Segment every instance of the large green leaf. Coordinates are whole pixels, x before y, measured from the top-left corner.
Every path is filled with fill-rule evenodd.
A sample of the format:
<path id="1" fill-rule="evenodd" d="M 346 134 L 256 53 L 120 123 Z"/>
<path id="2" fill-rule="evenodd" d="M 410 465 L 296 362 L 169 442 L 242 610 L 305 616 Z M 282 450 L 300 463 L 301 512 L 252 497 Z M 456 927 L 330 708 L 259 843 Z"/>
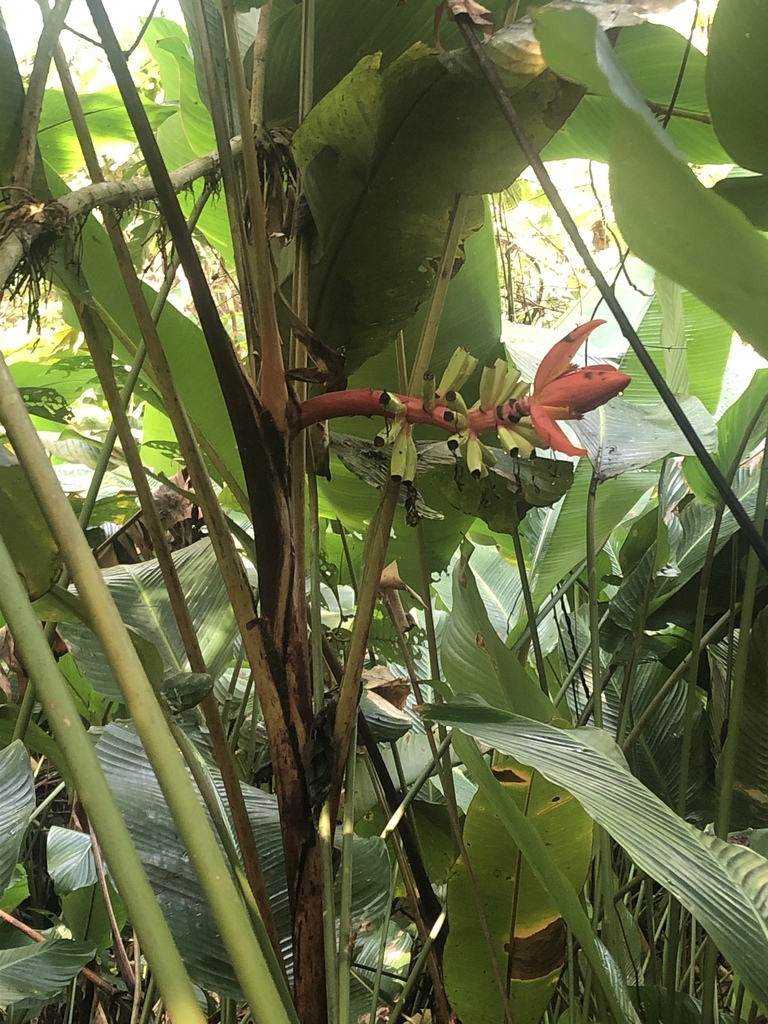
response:
<path id="1" fill-rule="evenodd" d="M 104 571 L 105 580 L 126 625 L 155 646 L 160 655 L 166 676 L 188 670 L 187 660 L 171 603 L 157 559 L 135 565 L 115 567 Z M 208 541 L 201 541 L 173 555 L 182 589 L 185 594 L 209 674 L 216 678 L 229 666 L 237 629 L 223 580 L 218 570 L 214 550 Z M 68 623 L 61 627 L 78 667 L 96 690 L 114 700 L 122 701 L 122 696 L 104 655 L 91 630 L 79 623 Z"/>
<path id="2" fill-rule="evenodd" d="M 9 183 L 20 138 L 23 106 L 25 95 L 23 83 L 16 61 L 12 45 L 3 19 L 0 14 L 0 184 Z"/>
<path id="3" fill-rule="evenodd" d="M 705 117 L 709 113 L 705 88 L 706 57 L 694 47 L 686 53 L 687 40 L 674 30 L 665 26 L 647 23 L 622 29 L 614 46 L 615 58 L 641 95 L 660 109 L 666 110 L 672 97 L 676 94 L 675 107 L 682 114 L 672 117 L 665 131 L 689 162 L 699 164 L 729 163 L 729 159 L 708 122 L 684 116 L 689 114 Z M 609 157 L 612 110 L 610 101 L 603 95 L 588 94 L 562 128 L 545 149 L 542 155 L 549 160 L 579 157 L 607 162 Z M 685 59 L 685 73 L 680 84 L 678 78 Z"/>
<path id="4" fill-rule="evenodd" d="M 94 945 L 69 940 L 56 936 L 49 936 L 42 942 L 32 942 L 19 946 L 0 950 L 0 1005 L 6 1007 L 23 999 L 48 999 L 64 989 L 90 961 L 95 951 Z"/>
<path id="5" fill-rule="evenodd" d="M 31 601 L 48 592 L 61 574 L 63 567 L 63 559 L 21 465 L 7 448 L 0 446 L 0 530 L 11 554 L 17 571 L 23 580 Z"/>
<path id="6" fill-rule="evenodd" d="M 19 740 L 0 751 L 0 792 L 2 796 L 0 803 L 0 896 L 11 882 L 18 859 L 25 830 L 35 806 L 34 781 L 27 751 Z"/>
<path id="7" fill-rule="evenodd" d="M 721 179 L 712 186 L 714 191 L 742 211 L 748 219 L 755 227 L 764 232 L 768 230 L 768 175 L 738 176 L 734 175 Z"/>
<path id="8" fill-rule="evenodd" d="M 4 893 L 0 899 L 0 909 L 8 913 L 12 912 L 24 901 L 30 896 L 28 875 L 22 864 L 17 864 L 9 884 Z"/>
<path id="9" fill-rule="evenodd" d="M 59 429 L 72 416 L 70 406 L 98 381 L 92 367 L 73 365 L 69 358 L 47 359 L 13 361 L 10 366 L 11 373 L 24 399 L 27 409 L 36 420 L 50 421 L 37 424 L 40 429 L 51 430 L 50 422 L 56 423 Z"/>
<path id="10" fill-rule="evenodd" d="M 768 862 L 756 852 L 700 832 L 675 814 L 628 771 L 621 751 L 604 731 L 590 728 L 559 729 L 477 703 L 456 703 L 430 709 L 429 718 L 452 726 L 540 771 L 542 775 L 572 793 L 592 817 L 624 848 L 636 864 L 668 889 L 707 930 L 756 1001 L 768 1002 L 768 977 L 764 969 L 768 958 Z"/>
<path id="11" fill-rule="evenodd" d="M 464 263 L 450 281 L 430 363 L 430 369 L 438 380 L 457 347 L 467 347 L 481 364 L 503 355 L 499 342 L 501 327 L 501 302 L 498 281 L 498 263 L 492 218 L 487 207 L 482 227 L 464 241 Z M 349 388 L 368 386 L 398 392 L 399 388 L 395 347 L 388 347 L 366 361 L 365 365 L 350 377 Z M 424 303 L 404 330 L 407 366 L 412 366 L 429 304 Z M 350 420 L 344 429 L 370 437 L 370 423 Z M 479 379 L 479 368 L 467 384 L 468 393 L 472 395 Z"/>
<path id="12" fill-rule="evenodd" d="M 83 157 L 72 122 L 66 99 L 62 91 L 55 89 L 49 89 L 45 92 L 38 137 L 41 153 L 46 162 L 60 175 L 68 175 L 83 169 Z M 136 140 L 130 120 L 116 86 L 95 92 L 83 92 L 79 96 L 87 126 L 97 151 L 101 153 L 118 143 L 136 145 Z M 170 116 L 174 114 L 175 107 L 145 101 L 144 108 L 155 130 Z"/>
<path id="13" fill-rule="evenodd" d="M 51 734 L 45 731 L 35 722 L 29 722 L 24 735 L 24 744 L 27 749 L 35 753 L 44 755 L 56 768 L 69 787 L 71 783 L 71 778 L 66 761 L 58 744 Z M 0 709 L 0 748 L 7 747 L 12 741 L 21 706 L 17 704 L 1 704 Z"/>
<path id="14" fill-rule="evenodd" d="M 687 583 L 701 570 L 711 539 L 716 513 L 712 506 L 695 497 L 680 507 L 675 500 L 663 504 L 665 521 L 669 531 L 669 551 L 667 564 L 661 573 L 654 568 L 655 552 L 651 547 L 623 580 L 610 605 L 611 617 L 624 628 L 632 630 L 635 626 L 637 612 L 644 604 L 648 590 L 649 572 L 652 576 L 649 595 L 649 614 L 661 608 L 667 600 Z M 738 470 L 732 484 L 734 491 L 750 515 L 754 514 L 760 471 L 760 458 L 755 458 Z M 721 550 L 738 528 L 730 511 L 726 509 L 721 520 L 716 550 Z"/>
<path id="15" fill-rule="evenodd" d="M 738 454 L 740 463 L 750 458 L 756 446 L 765 439 L 765 410 L 768 403 L 768 370 L 763 369 L 756 372 L 746 389 L 721 417 L 718 423 L 718 445 L 714 460 L 724 474 L 729 475 Z M 721 503 L 721 496 L 696 457 L 690 456 L 683 461 L 683 470 L 687 483 L 698 498 L 715 507 Z"/>
<path id="16" fill-rule="evenodd" d="M 447 905 L 450 928 L 444 954 L 446 989 L 452 1005 L 465 1024 L 482 1024 L 503 1019 L 502 1003 L 473 892 L 477 893 L 488 924 L 495 959 L 507 989 L 514 1019 L 519 1024 L 537 1024 L 551 998 L 564 962 L 565 928 L 558 908 L 533 873 L 482 790 L 478 790 L 468 810 L 463 831 L 474 883 L 470 883 L 466 864 L 460 857 L 448 881 Z M 577 891 L 583 887 L 591 857 L 593 824 L 570 794 L 512 758 L 503 758 L 494 763 L 494 775 L 540 834 L 552 858 Z"/>
<path id="17" fill-rule="evenodd" d="M 768 143 L 764 130 L 764 98 L 768 89 L 768 9 L 762 0 L 720 0 L 711 26 L 706 73 L 706 83 L 713 127 L 720 141 L 736 163 L 759 172 L 768 172 Z"/>
<path id="18" fill-rule="evenodd" d="M 682 320 L 682 336 L 679 340 L 687 363 L 688 382 L 687 393 L 700 399 L 708 411 L 713 413 L 717 408 L 730 349 L 732 330 L 724 320 L 688 291 L 683 290 L 680 297 Z M 665 373 L 665 351 L 662 336 L 664 318 L 659 299 L 655 296 L 638 329 L 638 334 L 658 367 Z M 627 402 L 641 404 L 658 401 L 658 393 L 633 351 L 629 350 L 621 364 L 621 369 L 632 376 L 632 383 L 623 396 Z"/>
<path id="19" fill-rule="evenodd" d="M 96 751 L 105 773 L 191 977 L 203 987 L 236 999 L 243 998 L 199 883 L 173 823 L 159 785 L 134 730 L 110 724 L 99 739 Z M 291 924 L 282 848 L 281 825 L 275 797 L 243 783 L 242 788 L 247 812 L 252 826 L 284 956 L 290 965 L 291 949 Z M 377 839 L 356 839 L 354 843 L 352 916 L 354 929 L 381 920 L 389 897 L 389 864 L 385 844 Z M 209 769 L 224 806 L 226 799 L 218 771 Z"/>
<path id="20" fill-rule="evenodd" d="M 315 31 L 314 98 L 318 102 L 351 71 L 363 55 L 381 52 L 384 66 L 390 63 L 416 42 L 434 44 L 434 0 L 410 0 L 406 3 L 392 3 L 388 0 L 366 0 L 365 5 L 356 0 L 325 0 L 317 7 Z M 270 29 L 265 90 L 265 113 L 268 123 L 278 126 L 297 124 L 301 35 L 301 8 L 292 2 L 287 2 L 281 11 L 274 9 Z M 442 42 L 447 48 L 462 45 L 457 30 L 444 21 L 441 32 Z M 497 25 L 501 24 L 507 8 L 506 0 L 487 0 L 486 5 L 495 11 Z"/>
<path id="21" fill-rule="evenodd" d="M 508 635 L 511 623 L 515 621 L 522 598 L 522 588 L 511 541 L 506 538 L 497 538 L 488 531 L 481 533 L 479 528 L 484 524 L 476 523 L 469 538 L 476 545 L 472 557 L 472 571 L 478 591 L 486 610 L 492 628 L 504 641 Z M 450 611 L 453 597 L 453 581 L 451 576 L 445 575 L 433 583 L 433 590 L 445 607 Z"/>
<path id="22" fill-rule="evenodd" d="M 768 240 L 761 236 L 736 209 L 700 183 L 665 135 L 613 57 L 610 44 L 592 15 L 583 10 L 563 11 L 545 7 L 535 14 L 536 29 L 548 62 L 563 76 L 585 83 L 591 91 L 612 99 L 613 114 L 610 151 L 611 190 L 617 221 L 626 240 L 636 254 L 699 297 L 762 353 L 768 353 L 765 324 L 768 319 L 768 292 L 763 285 L 768 275 Z"/>
<path id="23" fill-rule="evenodd" d="M 597 478 L 601 483 L 631 471 L 650 466 L 669 455 L 693 455 L 692 448 L 673 418 L 666 404 L 660 401 L 645 405 L 631 403 L 617 397 L 601 408 L 587 413 L 572 428 L 592 463 Z M 713 419 L 699 399 L 691 395 L 680 395 L 678 403 L 707 451 L 713 451 L 717 445 L 717 430 Z"/>
<path id="24" fill-rule="evenodd" d="M 366 58 L 312 110 L 294 136 L 294 150 L 318 234 L 312 285 L 312 326 L 333 348 L 345 347 L 350 371 L 394 340 L 430 289 L 456 196 L 494 191 L 510 185 L 526 164 L 485 84 L 464 72 L 449 73 L 434 52 L 418 44 L 382 71 L 380 57 Z M 536 145 L 543 145 L 576 102 L 579 95 L 546 72 L 516 93 L 516 104 Z M 479 200 L 465 226 L 467 232 L 479 226 Z"/>
<path id="25" fill-rule="evenodd" d="M 551 509 L 543 510 L 527 517 L 523 527 L 532 553 L 531 584 L 536 605 L 540 604 L 557 584 L 586 557 L 586 506 L 592 467 L 583 459 L 575 474 L 574 484 L 562 502 Z M 595 519 L 596 545 L 604 543 L 633 506 L 656 483 L 657 473 L 644 469 L 630 472 L 599 485 L 596 498 Z"/>
<path id="26" fill-rule="evenodd" d="M 112 930 L 105 898 L 99 883 L 90 835 L 53 825 L 48 833 L 46 851 L 47 868 L 62 903 L 62 919 L 77 940 L 96 943 L 97 948 L 102 949 L 110 945 Z M 125 924 L 127 916 L 122 902 L 108 878 L 107 882 L 112 910 L 120 928 Z"/>
<path id="27" fill-rule="evenodd" d="M 478 693 L 497 706 L 504 706 L 542 721 L 555 717 L 556 712 L 553 704 L 511 651 L 505 646 L 491 625 L 469 564 L 471 545 L 466 544 L 453 571 L 453 597 L 450 615 L 441 635 L 441 661 L 444 674 L 454 694 Z"/>
<path id="28" fill-rule="evenodd" d="M 84 833 L 54 825 L 49 830 L 46 841 L 47 869 L 59 894 L 66 894 L 95 884 L 98 880 L 90 836 Z"/>

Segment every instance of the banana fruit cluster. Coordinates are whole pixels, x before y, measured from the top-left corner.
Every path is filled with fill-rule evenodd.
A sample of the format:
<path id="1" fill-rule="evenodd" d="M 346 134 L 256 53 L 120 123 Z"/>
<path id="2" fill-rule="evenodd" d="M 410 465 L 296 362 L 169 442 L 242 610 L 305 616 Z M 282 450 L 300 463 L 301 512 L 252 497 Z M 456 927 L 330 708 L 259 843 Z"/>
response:
<path id="1" fill-rule="evenodd" d="M 484 478 L 496 460 L 492 451 L 469 429 L 469 409 L 460 392 L 477 367 L 478 359 L 465 348 L 457 348 L 436 386 L 434 374 L 428 372 L 424 374 L 422 393 L 423 408 L 431 413 L 438 404 L 452 413 L 456 432 L 448 442 L 450 448 L 465 459 L 468 470 L 474 478 Z M 381 399 L 387 421 L 384 428 L 377 434 L 374 442 L 377 446 L 392 445 L 390 476 L 394 480 L 412 484 L 417 468 L 417 455 L 412 433 L 412 424 L 408 422 L 405 407 L 399 398 L 384 392 Z M 488 412 L 520 397 L 527 391 L 528 385 L 520 380 L 520 373 L 503 358 L 499 358 L 484 366 L 480 376 L 479 399 L 471 408 Z M 500 443 L 508 451 L 518 451 L 522 457 L 528 457 L 539 442 L 528 416 L 517 423 L 497 426 Z"/>

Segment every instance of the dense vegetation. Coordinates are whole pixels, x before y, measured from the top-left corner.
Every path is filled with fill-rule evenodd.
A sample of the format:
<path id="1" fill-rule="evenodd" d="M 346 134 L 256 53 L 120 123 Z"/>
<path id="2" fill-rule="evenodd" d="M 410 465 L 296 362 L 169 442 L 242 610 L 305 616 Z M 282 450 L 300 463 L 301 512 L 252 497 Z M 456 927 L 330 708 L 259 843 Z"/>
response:
<path id="1" fill-rule="evenodd" d="M 753 355 L 768 357 L 768 139 L 763 126 L 768 70 L 768 9 L 756 0 L 721 0 L 705 35 L 694 11 L 690 39 L 643 17 L 655 4 L 489 2 L 416 0 L 181 1 L 183 24 L 151 16 L 139 40 L 117 39 L 100 0 L 87 0 L 93 24 L 72 24 L 68 0 L 55 0 L 26 76 L 0 20 L 0 264 L 7 334 L 0 366 L 0 608 L 0 1005 L 7 1021 L 437 1022 L 756 1021 L 768 1009 L 768 680 L 764 455 L 768 377 Z M 531 192 L 531 166 L 570 250 L 583 260 L 569 308 L 546 317 L 501 249 L 506 302 L 528 315 L 502 328 L 497 242 L 509 234 L 508 206 Z M 575 157 L 608 164 L 611 190 L 596 225 L 576 224 L 547 173 L 547 162 Z M 622 244 L 613 283 L 599 271 L 601 250 Z"/>

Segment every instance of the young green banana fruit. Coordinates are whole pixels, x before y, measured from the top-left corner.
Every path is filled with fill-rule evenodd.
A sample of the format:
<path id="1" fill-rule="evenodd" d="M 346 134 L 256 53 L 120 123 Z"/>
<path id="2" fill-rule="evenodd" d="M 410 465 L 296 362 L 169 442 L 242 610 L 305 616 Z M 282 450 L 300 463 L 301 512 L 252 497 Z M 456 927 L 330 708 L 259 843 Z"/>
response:
<path id="1" fill-rule="evenodd" d="M 488 451 L 476 435 L 470 434 L 467 439 L 464 450 L 464 454 L 468 469 L 471 475 L 476 479 L 485 478 L 488 474 L 488 466 L 487 457 L 484 453 Z M 492 457 L 492 453 L 488 452 L 488 455 Z"/>
<path id="2" fill-rule="evenodd" d="M 400 430 L 393 446 L 390 468 L 390 476 L 395 481 L 401 481 L 405 483 L 412 483 L 416 475 L 417 463 L 417 454 L 410 424 L 404 424 Z"/>
<path id="3" fill-rule="evenodd" d="M 529 458 L 535 449 L 535 444 L 526 437 L 516 428 L 499 425 L 497 428 L 497 434 L 502 445 L 509 455 L 516 451 L 522 458 Z"/>
<path id="4" fill-rule="evenodd" d="M 449 391 L 444 394 L 444 399 L 447 406 L 455 415 L 455 421 L 456 427 L 460 430 L 466 429 L 469 411 L 463 398 L 457 391 Z"/>
<path id="5" fill-rule="evenodd" d="M 431 413 L 435 407 L 436 401 L 436 386 L 434 374 L 430 371 L 426 371 L 423 376 L 422 389 L 422 397 L 423 407 L 425 411 Z"/>
<path id="6" fill-rule="evenodd" d="M 520 373 L 516 368 L 511 366 L 502 358 L 497 358 L 494 363 L 484 366 L 481 374 L 479 390 L 479 408 L 483 411 L 488 411 L 499 406 L 510 400 L 520 378 Z"/>
<path id="7" fill-rule="evenodd" d="M 478 359 L 465 348 L 458 348 L 452 355 L 446 368 L 442 375 L 437 388 L 437 395 L 443 397 L 450 391 L 457 392 L 464 386 L 477 365 Z"/>
<path id="8" fill-rule="evenodd" d="M 393 444 L 398 438 L 406 421 L 405 415 L 400 415 L 391 420 L 386 421 L 385 426 L 374 436 L 374 443 L 375 447 L 380 448 L 389 444 Z"/>

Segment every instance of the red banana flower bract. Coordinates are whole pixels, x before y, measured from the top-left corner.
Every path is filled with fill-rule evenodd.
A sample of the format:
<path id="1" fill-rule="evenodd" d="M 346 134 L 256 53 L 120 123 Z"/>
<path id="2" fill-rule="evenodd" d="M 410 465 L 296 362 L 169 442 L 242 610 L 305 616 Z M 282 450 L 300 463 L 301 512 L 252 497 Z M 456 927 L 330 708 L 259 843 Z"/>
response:
<path id="1" fill-rule="evenodd" d="M 593 330 L 606 321 L 594 320 L 576 328 L 562 340 L 556 343 L 544 357 L 535 376 L 530 404 L 530 414 L 535 431 L 546 445 L 567 455 L 586 455 L 586 450 L 573 445 L 559 426 L 556 420 L 579 419 L 584 413 L 594 410 L 619 394 L 631 382 L 631 377 L 607 364 L 573 368 L 572 358 Z"/>

